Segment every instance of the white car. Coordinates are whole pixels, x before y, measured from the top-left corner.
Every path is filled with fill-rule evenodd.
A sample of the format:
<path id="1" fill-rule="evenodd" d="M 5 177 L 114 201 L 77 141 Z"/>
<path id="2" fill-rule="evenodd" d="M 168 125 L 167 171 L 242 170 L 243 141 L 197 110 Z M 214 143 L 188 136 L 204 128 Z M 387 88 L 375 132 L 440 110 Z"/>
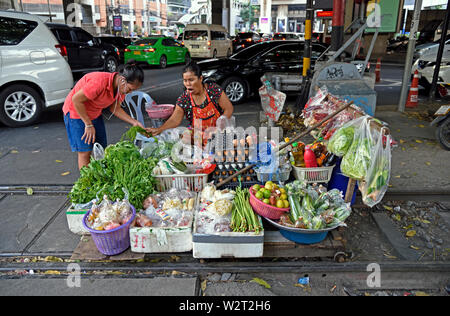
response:
<path id="1" fill-rule="evenodd" d="M 436 64 L 436 57 L 432 55 L 426 55 L 417 61 L 417 67 L 420 77 L 419 84 L 426 89 L 430 89 L 432 81 Z M 450 85 L 450 54 L 447 54 L 442 57 L 441 65 L 439 70 L 438 83 L 448 85 Z"/>
<path id="2" fill-rule="evenodd" d="M 50 30 L 38 16 L 20 12 L 8 11 L 0 11 L 0 122 L 11 127 L 18 127 L 33 124 L 38 120 L 43 110 L 53 106 L 61 105 L 72 88 L 74 83 L 71 70 L 67 62 L 67 51 L 65 47 L 60 45 Z"/>
<path id="3" fill-rule="evenodd" d="M 429 55 L 437 55 L 438 49 L 440 44 L 440 40 L 437 40 L 437 41 L 416 46 L 414 56 L 415 59 L 418 59 L 424 56 Z M 445 43 L 444 52 L 450 50 L 450 38 L 447 38 Z M 447 37 L 449 36 L 448 34 Z"/>

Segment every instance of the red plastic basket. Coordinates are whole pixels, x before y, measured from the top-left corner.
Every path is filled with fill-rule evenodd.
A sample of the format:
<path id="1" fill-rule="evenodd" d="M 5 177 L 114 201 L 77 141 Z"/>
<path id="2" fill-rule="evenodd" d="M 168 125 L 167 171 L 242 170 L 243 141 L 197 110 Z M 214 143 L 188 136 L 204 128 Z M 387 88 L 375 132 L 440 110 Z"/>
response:
<path id="1" fill-rule="evenodd" d="M 282 214 L 290 211 L 290 208 L 279 208 L 266 204 L 258 199 L 256 197 L 253 193 L 251 189 L 250 192 L 250 204 L 255 212 L 264 217 L 271 219 L 279 219 Z"/>
<path id="2" fill-rule="evenodd" d="M 148 116 L 152 119 L 166 119 L 171 116 L 174 111 L 175 106 L 171 104 L 161 104 L 159 105 L 153 105 L 150 109 L 146 109 Z"/>

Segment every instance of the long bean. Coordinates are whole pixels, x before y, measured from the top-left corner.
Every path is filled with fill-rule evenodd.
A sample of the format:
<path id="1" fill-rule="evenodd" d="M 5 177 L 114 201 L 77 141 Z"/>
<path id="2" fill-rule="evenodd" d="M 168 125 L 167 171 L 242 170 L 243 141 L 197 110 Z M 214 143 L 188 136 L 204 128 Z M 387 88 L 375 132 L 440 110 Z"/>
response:
<path id="1" fill-rule="evenodd" d="M 236 190 L 236 194 L 234 202 L 234 206 L 232 212 L 232 216 L 231 227 L 234 232 L 244 232 L 251 231 L 257 233 L 261 232 L 261 226 L 258 218 L 251 207 L 249 200 L 250 195 L 248 189 L 241 189 L 239 186 Z"/>

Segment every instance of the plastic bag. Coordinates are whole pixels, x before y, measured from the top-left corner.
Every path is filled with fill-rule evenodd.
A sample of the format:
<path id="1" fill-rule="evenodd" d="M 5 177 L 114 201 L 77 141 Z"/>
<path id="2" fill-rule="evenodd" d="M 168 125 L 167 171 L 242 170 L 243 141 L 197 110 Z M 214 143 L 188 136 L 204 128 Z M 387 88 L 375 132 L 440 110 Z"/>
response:
<path id="1" fill-rule="evenodd" d="M 373 133 L 370 127 L 370 116 L 365 116 L 360 125 L 361 126 L 355 127 L 353 142 L 347 152 L 343 157 L 341 164 L 341 170 L 344 175 L 350 178 L 361 180 L 365 179 L 365 177 L 371 164 L 372 152 L 375 142 L 376 137 L 374 137 Z"/>
<path id="2" fill-rule="evenodd" d="M 362 194 L 362 199 L 365 205 L 372 207 L 379 203 L 382 199 L 388 188 L 390 178 L 391 162 L 391 148 L 390 143 L 391 139 L 390 135 L 385 136 L 386 140 L 385 142 L 383 135 L 380 135 L 372 153 L 372 160 L 364 181 L 359 181 L 358 186 Z"/>
<path id="3" fill-rule="evenodd" d="M 277 122 L 283 109 L 286 98 L 286 94 L 274 89 L 270 81 L 265 75 L 261 79 L 263 86 L 259 90 L 259 94 L 261 98 L 261 105 L 267 117 Z"/>
<path id="4" fill-rule="evenodd" d="M 222 115 L 217 119 L 216 124 L 217 129 L 222 132 L 223 131 L 227 129 L 233 129 L 236 127 L 235 118 L 234 116 L 231 116 L 229 120 L 226 116 Z"/>
<path id="5" fill-rule="evenodd" d="M 354 136 L 355 132 L 355 129 L 360 127 L 363 122 L 366 118 L 364 116 L 359 118 L 355 119 L 348 122 L 338 129 L 330 139 L 327 146 L 328 150 L 329 151 L 337 156 L 341 157 L 345 155 L 349 149 L 353 141 Z"/>
<path id="6" fill-rule="evenodd" d="M 93 147 L 93 157 L 95 160 L 99 160 L 103 159 L 105 154 L 104 149 L 99 143 L 95 143 Z"/>

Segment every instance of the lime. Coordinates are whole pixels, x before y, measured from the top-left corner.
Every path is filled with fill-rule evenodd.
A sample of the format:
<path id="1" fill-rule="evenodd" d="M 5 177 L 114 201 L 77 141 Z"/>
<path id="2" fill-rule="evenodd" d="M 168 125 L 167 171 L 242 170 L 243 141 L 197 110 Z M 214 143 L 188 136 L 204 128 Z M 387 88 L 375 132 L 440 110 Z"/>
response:
<path id="1" fill-rule="evenodd" d="M 267 189 L 265 189 L 263 193 L 264 198 L 269 199 L 271 195 L 271 191 Z"/>
<path id="2" fill-rule="evenodd" d="M 266 199 L 263 200 L 263 203 L 268 204 L 270 204 L 270 200 L 266 198 Z"/>
<path id="3" fill-rule="evenodd" d="M 284 203 L 283 200 L 277 200 L 276 203 L 276 207 L 279 208 L 283 208 L 284 207 Z"/>
<path id="4" fill-rule="evenodd" d="M 259 192 L 256 192 L 255 197 L 260 200 L 263 199 L 264 196 L 262 192 L 261 191 L 257 191 Z"/>
<path id="5" fill-rule="evenodd" d="M 252 188 L 256 191 L 259 191 L 261 187 L 259 184 L 255 184 L 255 186 L 254 184 Z"/>

